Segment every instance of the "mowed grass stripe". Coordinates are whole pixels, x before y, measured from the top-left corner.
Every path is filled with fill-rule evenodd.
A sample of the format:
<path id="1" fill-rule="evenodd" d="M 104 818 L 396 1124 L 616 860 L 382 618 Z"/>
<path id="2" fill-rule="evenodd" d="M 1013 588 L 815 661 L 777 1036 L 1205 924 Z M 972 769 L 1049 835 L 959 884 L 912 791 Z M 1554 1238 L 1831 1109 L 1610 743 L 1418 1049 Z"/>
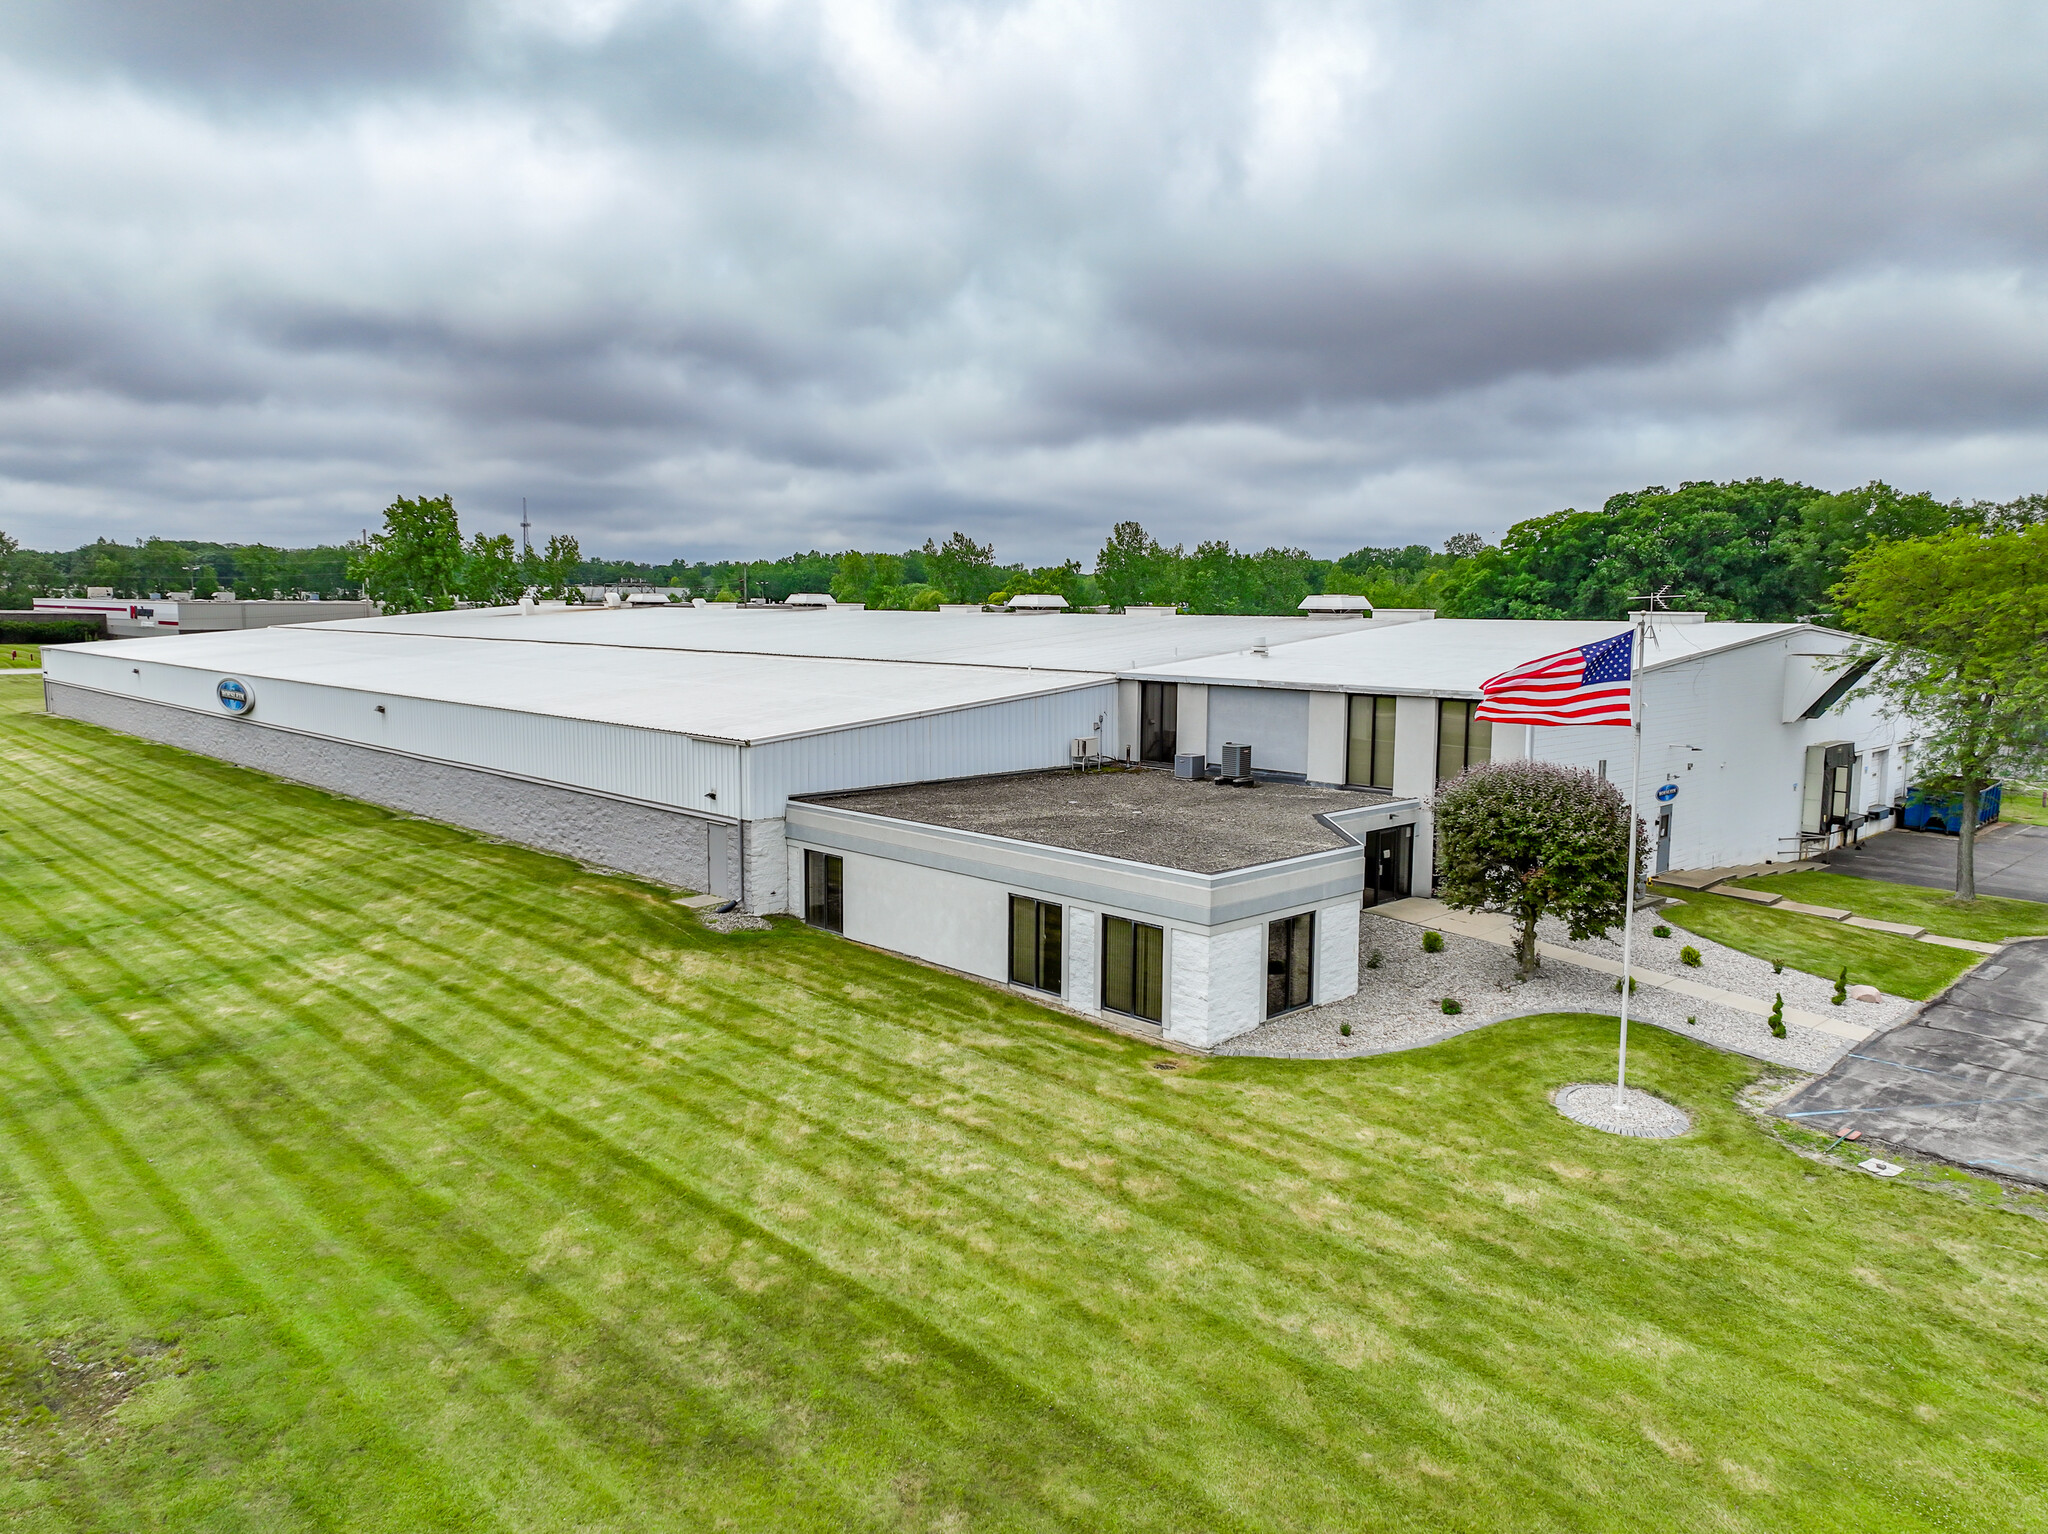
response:
<path id="1" fill-rule="evenodd" d="M 319 1141 L 330 1147 L 347 1147 L 357 1160 L 322 1201 L 331 1214 L 336 1196 L 346 1198 L 349 1188 L 379 1182 L 407 1197 L 417 1192 L 398 1171 L 383 1162 L 360 1141 L 304 1096 L 292 1094 L 285 1084 L 269 1076 L 253 1061 L 230 1049 L 215 1048 L 208 1053 L 232 1062 L 261 1080 L 264 1096 L 288 1101 L 290 1110 L 277 1124 L 268 1126 L 271 1135 L 283 1137 L 302 1125 L 313 1128 Z M 457 1313 L 454 1300 L 444 1291 L 422 1293 L 414 1282 L 415 1297 L 461 1332 L 473 1328 L 479 1320 L 475 1314 Z M 505 1083 L 488 1077 L 501 1096 L 521 1101 L 529 1120 L 545 1120 L 550 1111 L 520 1095 Z M 314 1179 L 318 1170 L 310 1163 L 282 1166 L 273 1139 L 269 1159 L 282 1178 L 295 1174 L 302 1179 Z M 523 1261 L 496 1247 L 489 1247 L 487 1266 L 512 1270 L 524 1276 Z M 640 1378 L 648 1372 L 654 1360 L 637 1355 L 616 1372 L 622 1377 Z M 412 1270 L 386 1250 L 379 1265 L 406 1281 Z M 213 1105 L 230 1118 L 237 1116 L 234 1097 L 214 1096 Z M 526 1167 L 524 1157 L 542 1153 L 530 1146 L 505 1149 L 506 1157 L 518 1157 L 517 1166 Z M 419 1212 L 444 1221 L 438 1235 L 445 1240 L 450 1232 L 445 1206 Z M 352 1235 L 362 1245 L 366 1235 L 374 1238 L 374 1228 L 362 1219 L 355 1220 Z M 237 1124 L 253 1144 L 266 1144 L 266 1135 L 251 1132 L 253 1126 Z M 146 1052 L 150 1042 L 142 1035 L 130 1034 L 131 1041 Z M 473 1074 L 464 1078 L 465 1087 L 479 1078 Z M 734 1439 L 744 1436 L 736 1429 Z"/>
<path id="2" fill-rule="evenodd" d="M 527 1099 L 525 1106 L 530 1115 L 537 1118 L 544 1118 L 550 1116 L 550 1110 Z M 482 1079 L 490 1080 L 494 1089 L 504 1095 L 511 1096 L 516 1095 L 516 1090 L 503 1081 L 486 1077 Z M 124 994 L 133 987 L 122 985 L 113 988 Z M 1032 1402 L 1034 1410 L 1042 1409 L 1046 1403 Z M 899 1314 L 892 1318 L 902 1324 L 907 1318 Z M 766 1236 L 766 1232 L 755 1231 L 754 1237 Z M 117 879 L 113 882 L 118 884 L 124 882 Z M 248 1066 L 251 1062 L 243 1061 L 244 1066 Z M 670 1192 L 678 1191 L 671 1187 Z M 477 1079 L 471 1076 L 471 1080 Z"/>
<path id="3" fill-rule="evenodd" d="M 713 941 L 628 883 L 346 807 L 333 845 L 377 875 L 274 888 L 255 859 L 205 861 L 203 828 L 322 816 L 322 797 L 153 750 L 149 786 L 119 782 L 128 742 L 66 749 L 104 763 L 90 797 L 141 821 L 196 782 L 193 829 L 139 861 L 173 896 L 121 890 L 122 915 L 85 893 L 67 916 L 111 945 L 154 923 L 172 931 L 129 946 L 128 970 L 66 955 L 110 995 L 91 1008 L 142 1030 L 165 998 L 242 1054 L 191 1036 L 142 1074 L 88 1070 L 94 1089 L 146 1116 L 145 1080 L 200 1076 L 244 1115 L 235 1135 L 317 1155 L 316 1105 L 349 1139 L 326 1159 L 243 1188 L 265 1207 L 339 1199 L 374 1226 L 380 1257 L 462 1290 L 479 1229 L 611 1331 L 653 1331 L 747 1293 L 753 1305 L 699 1384 L 730 1401 L 775 1400 L 776 1527 L 822 1525 L 815 1486 L 842 1475 L 838 1521 L 929 1527 L 956 1509 L 974 1525 L 1421 1527 L 1782 1526 L 1786 1517 L 2024 1528 L 2043 1507 L 2032 1417 L 2008 1413 L 2041 1385 L 2039 1256 L 1944 1208 L 1912 1225 L 1870 1215 L 1895 1189 L 1811 1187 L 1722 1102 L 1746 1068 L 1662 1037 L 1644 1044 L 1642 1069 L 1699 1114 L 1697 1138 L 1665 1147 L 1619 1146 L 1554 1120 L 1541 1085 L 1598 1069 L 1606 1028 L 1569 1021 L 1500 1029 L 1429 1057 L 1336 1068 L 1219 1061 L 1161 1078 L 1141 1045 L 1084 1043 L 1081 1027 L 964 983 L 806 933 Z M 1032 1384 L 1113 1451 L 1025 1464 L 999 1408 L 963 1429 L 918 1416 L 917 1338 L 889 1320 L 849 1325 L 866 1284 Z M 612 1146 L 811 1254 L 805 1326 L 776 1334 L 776 1264 L 648 1273 L 695 1232 Z M 635 1490 L 639 1527 L 700 1522 L 686 1497 L 664 1506 L 655 1458 L 619 1448 L 671 1384 L 657 1377 L 588 1438 Z M 230 961 L 226 983 L 193 976 L 221 929 L 256 928 L 287 953 L 273 972 Z M 496 1155 L 507 1168 L 444 1243 L 450 1161 Z M 636 1341 L 532 1334 L 591 1378 Z M 814 1379 L 837 1373 L 888 1406 L 849 1426 L 844 1391 L 813 1396 Z M 350 1368 L 401 1369 L 401 1353 L 363 1337 Z M 831 1446 L 866 1426 L 863 1464 L 833 1460 Z M 31 1319 L 50 1283 L 10 1274 Z M 736 1465 L 731 1515 L 758 1510 Z M 77 809 L 36 806 L 77 832 Z M 522 1096 L 562 1118 L 535 1126 Z"/>

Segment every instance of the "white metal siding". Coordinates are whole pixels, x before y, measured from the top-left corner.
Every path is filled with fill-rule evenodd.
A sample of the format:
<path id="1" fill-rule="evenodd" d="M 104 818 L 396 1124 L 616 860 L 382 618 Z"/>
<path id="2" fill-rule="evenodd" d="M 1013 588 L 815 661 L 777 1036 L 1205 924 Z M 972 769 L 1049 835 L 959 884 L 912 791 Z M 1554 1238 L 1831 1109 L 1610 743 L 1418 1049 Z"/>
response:
<path id="1" fill-rule="evenodd" d="M 745 813 L 750 818 L 779 817 L 791 795 L 1066 766 L 1072 738 L 1098 733 L 1113 732 L 1117 705 L 1116 683 L 1106 682 L 1059 693 L 961 709 L 939 715 L 848 729 L 747 747 L 748 788 Z"/>
<path id="2" fill-rule="evenodd" d="M 714 815 L 737 814 L 739 748 L 653 730 L 280 680 L 241 670 L 257 701 L 251 717 L 235 722 L 253 728 L 277 728 Z M 180 664 L 67 650 L 47 654 L 49 672 L 55 680 L 222 716 L 215 689 L 224 673 Z"/>
<path id="3" fill-rule="evenodd" d="M 1249 687 L 1209 687 L 1207 731 L 1209 760 L 1220 761 L 1223 744 L 1229 743 L 1249 744 L 1253 749 L 1253 769 L 1306 774 L 1308 766 L 1309 693 L 1302 691 Z"/>

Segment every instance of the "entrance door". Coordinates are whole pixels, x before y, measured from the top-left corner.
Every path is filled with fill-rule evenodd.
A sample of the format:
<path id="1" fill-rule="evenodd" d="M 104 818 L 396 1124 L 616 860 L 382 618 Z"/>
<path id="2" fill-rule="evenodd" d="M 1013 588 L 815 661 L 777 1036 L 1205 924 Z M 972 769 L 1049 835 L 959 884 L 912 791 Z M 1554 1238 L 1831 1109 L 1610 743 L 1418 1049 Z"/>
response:
<path id="1" fill-rule="evenodd" d="M 1139 741 L 1140 760 L 1172 764 L 1177 748 L 1177 683 L 1142 682 Z"/>
<path id="2" fill-rule="evenodd" d="M 1364 906 L 1370 907 L 1385 902 L 1409 897 L 1413 838 L 1413 826 L 1396 826 L 1368 832 L 1364 843 L 1365 873 Z"/>
<path id="3" fill-rule="evenodd" d="M 1671 810 L 1667 807 L 1660 810 L 1657 823 L 1657 842 L 1655 864 L 1655 871 L 1660 874 L 1668 872 L 1670 868 L 1671 844 Z"/>

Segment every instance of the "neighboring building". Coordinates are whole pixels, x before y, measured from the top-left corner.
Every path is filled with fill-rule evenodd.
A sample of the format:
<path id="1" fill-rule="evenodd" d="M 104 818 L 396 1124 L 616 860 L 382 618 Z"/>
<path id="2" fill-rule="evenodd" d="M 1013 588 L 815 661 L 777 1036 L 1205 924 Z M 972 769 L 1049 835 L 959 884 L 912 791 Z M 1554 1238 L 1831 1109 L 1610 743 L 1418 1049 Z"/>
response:
<path id="1" fill-rule="evenodd" d="M 1429 889 L 1433 861 L 1426 802 L 1439 780 L 1477 761 L 1533 755 L 1627 778 L 1627 730 L 1490 728 L 1470 716 L 1483 678 L 1534 656 L 1615 633 L 1619 623 L 1436 621 L 1423 614 L 1248 619 L 1153 614 L 871 613 L 839 607 L 667 605 L 450 612 L 203 635 L 175 647 L 108 644 L 45 651 L 50 708 L 316 785 L 818 924 L 1196 1045 L 1214 1044 L 1290 1006 L 1332 1000 L 1356 989 L 1359 906 Z M 1660 868 L 1790 858 L 1804 830 L 1844 824 L 1905 786 L 1893 732 L 1820 666 L 1848 637 L 1804 625 L 1710 624 L 1659 614 L 1646 675 L 1644 802 Z M 1256 790 L 1176 779 L 1213 768 L 1232 746 L 1249 746 Z M 1157 763 L 1159 773 L 1075 773 L 1074 760 Z"/>
<path id="2" fill-rule="evenodd" d="M 335 621 L 376 616 L 378 609 L 372 601 L 347 599 L 243 600 L 219 596 L 204 600 L 188 600 L 180 603 L 177 612 L 178 631 L 184 635 L 274 627 L 280 625 Z"/>
<path id="3" fill-rule="evenodd" d="M 31 605 L 35 611 L 59 614 L 99 614 L 105 622 L 110 636 L 119 639 L 151 637 L 178 633 L 179 604 L 167 600 L 135 601 L 114 598 L 97 588 L 84 598 L 34 598 Z"/>
<path id="4" fill-rule="evenodd" d="M 201 601 L 188 596 L 134 601 L 96 594 L 81 598 L 35 598 L 34 609 L 56 613 L 98 613 L 104 615 L 111 638 L 135 638 L 248 629 L 376 616 L 378 608 L 369 601 L 304 599 L 243 601 L 224 595 Z"/>

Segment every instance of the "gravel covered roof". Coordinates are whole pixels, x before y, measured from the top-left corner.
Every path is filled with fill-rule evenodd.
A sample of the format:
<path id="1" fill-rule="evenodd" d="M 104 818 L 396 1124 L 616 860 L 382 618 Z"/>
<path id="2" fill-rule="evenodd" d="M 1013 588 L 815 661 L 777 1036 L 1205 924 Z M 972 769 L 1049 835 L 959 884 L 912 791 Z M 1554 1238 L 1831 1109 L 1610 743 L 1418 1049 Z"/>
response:
<path id="1" fill-rule="evenodd" d="M 1199 873 L 1219 873 L 1353 844 L 1314 816 L 1356 808 L 1393 799 L 1382 792 L 1263 782 L 1249 790 L 1178 779 L 1164 770 L 1109 770 L 1097 772 L 1052 771 L 972 777 L 832 794 L 800 796 L 800 800 L 907 821 L 981 833 Z"/>

